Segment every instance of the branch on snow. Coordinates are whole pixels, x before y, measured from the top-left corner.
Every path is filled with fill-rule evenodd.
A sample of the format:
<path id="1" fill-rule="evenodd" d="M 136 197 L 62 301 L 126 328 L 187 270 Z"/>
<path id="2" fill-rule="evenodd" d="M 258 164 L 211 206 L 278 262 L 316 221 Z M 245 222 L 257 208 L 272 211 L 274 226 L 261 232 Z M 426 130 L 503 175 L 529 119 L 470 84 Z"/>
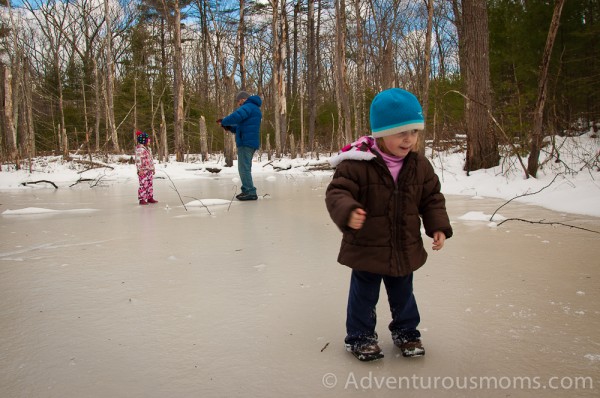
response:
<path id="1" fill-rule="evenodd" d="M 56 189 L 58 189 L 58 187 L 54 182 L 46 180 L 37 180 L 39 181 L 24 182 L 20 184 L 23 186 L 31 185 L 35 184 L 42 183 L 47 183 L 52 185 Z"/>
<path id="2" fill-rule="evenodd" d="M 558 225 L 576 229 L 584 231 L 593 233 L 600 234 L 600 231 L 591 230 L 586 228 L 571 225 L 560 222 L 550 222 L 542 220 L 538 221 L 533 221 L 517 218 L 509 218 L 497 224 L 497 226 L 499 226 L 506 222 L 511 221 L 519 221 L 528 223 L 532 224 L 553 225 Z"/>

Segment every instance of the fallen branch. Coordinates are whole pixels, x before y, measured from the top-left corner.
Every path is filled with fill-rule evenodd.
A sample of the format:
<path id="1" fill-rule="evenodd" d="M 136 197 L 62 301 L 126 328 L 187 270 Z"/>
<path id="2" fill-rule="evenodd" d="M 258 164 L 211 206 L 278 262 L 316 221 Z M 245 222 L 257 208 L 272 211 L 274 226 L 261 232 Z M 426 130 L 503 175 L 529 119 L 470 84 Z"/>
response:
<path id="1" fill-rule="evenodd" d="M 31 185 L 35 184 L 42 183 L 47 183 L 52 185 L 56 189 L 58 189 L 58 187 L 54 182 L 46 180 L 37 180 L 39 181 L 24 182 L 20 184 L 23 186 Z"/>
<path id="2" fill-rule="evenodd" d="M 531 193 L 526 193 L 522 195 L 519 195 L 509 200 L 495 210 L 493 214 L 491 216 L 489 221 L 493 220 L 495 214 L 503 207 L 512 201 L 518 198 L 528 196 L 534 195 L 542 191 L 552 185 L 556 179 L 558 177 L 562 175 L 562 173 L 556 175 L 550 183 L 546 186 L 535 192 Z"/>
<path id="3" fill-rule="evenodd" d="M 172 186 L 171 188 L 175 190 L 185 210 L 188 211 L 176 186 L 173 181 L 167 173 L 163 170 L 161 171 L 166 175 L 170 182 L 171 182 Z"/>
<path id="4" fill-rule="evenodd" d="M 537 221 L 533 221 L 517 218 L 508 218 L 510 219 L 506 219 L 496 225 L 499 226 L 508 221 L 519 221 L 528 223 L 532 224 L 553 225 L 558 225 L 567 227 L 577 229 L 584 231 L 589 232 L 600 234 L 600 231 L 591 230 L 586 228 L 571 225 L 560 222 L 547 222 L 543 220 Z"/>
<path id="5" fill-rule="evenodd" d="M 94 179 L 88 178 L 80 178 L 74 183 L 69 186 L 70 187 L 74 187 L 72 186 L 76 185 L 81 182 L 94 182 L 96 183 L 90 184 L 90 188 L 92 188 L 98 185 L 105 176 L 106 178 L 105 174 Z"/>
<path id="6" fill-rule="evenodd" d="M 95 180 L 96 179 L 84 178 L 79 178 L 78 180 L 69 186 L 70 187 L 72 187 L 78 184 L 78 183 L 85 182 L 90 182 Z"/>

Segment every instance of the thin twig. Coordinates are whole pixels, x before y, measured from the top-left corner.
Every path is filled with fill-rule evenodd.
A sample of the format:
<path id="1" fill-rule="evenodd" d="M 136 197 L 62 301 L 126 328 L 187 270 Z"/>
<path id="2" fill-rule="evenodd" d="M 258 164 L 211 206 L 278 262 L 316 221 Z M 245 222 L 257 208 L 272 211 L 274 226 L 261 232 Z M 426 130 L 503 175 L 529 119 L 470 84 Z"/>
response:
<path id="1" fill-rule="evenodd" d="M 514 197 L 506 202 L 494 211 L 489 221 L 492 221 L 495 214 L 503 207 L 512 201 L 516 199 L 521 197 L 534 195 L 538 193 L 552 185 L 556 179 L 558 177 L 562 175 L 562 173 L 556 175 L 550 183 L 546 186 L 535 192 L 531 193 L 527 193 Z"/>
<path id="2" fill-rule="evenodd" d="M 600 231 L 591 230 L 586 228 L 571 225 L 560 222 L 547 222 L 543 220 L 537 221 L 533 221 L 517 218 L 508 218 L 510 219 L 506 219 L 496 225 L 499 226 L 508 221 L 520 221 L 532 224 L 553 225 L 559 225 L 571 228 L 582 230 L 588 232 L 590 232 L 600 234 Z"/>
<path id="3" fill-rule="evenodd" d="M 234 199 L 237 192 L 237 185 L 235 185 L 233 186 L 234 190 L 234 193 L 231 200 L 227 210 L 229 212 L 232 202 L 233 204 L 233 199 Z"/>
<path id="4" fill-rule="evenodd" d="M 170 181 L 172 185 L 172 190 L 173 188 L 176 192 L 185 210 L 188 211 L 187 207 L 186 207 L 178 190 L 175 184 L 169 175 L 163 169 L 162 171 L 167 177 Z"/>
<path id="5" fill-rule="evenodd" d="M 106 175 L 102 175 L 95 179 L 95 183 L 94 184 L 90 184 L 90 188 L 92 188 L 100 184 L 101 180 L 105 177 L 106 177 Z"/>

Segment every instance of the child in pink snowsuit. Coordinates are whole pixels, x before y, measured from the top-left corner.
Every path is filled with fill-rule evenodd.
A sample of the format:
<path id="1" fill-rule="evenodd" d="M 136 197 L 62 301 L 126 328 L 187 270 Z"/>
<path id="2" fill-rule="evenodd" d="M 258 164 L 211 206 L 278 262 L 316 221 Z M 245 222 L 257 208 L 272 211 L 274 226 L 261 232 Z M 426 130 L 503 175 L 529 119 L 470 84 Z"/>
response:
<path id="1" fill-rule="evenodd" d="M 135 158 L 139 180 L 138 197 L 140 205 L 146 205 L 149 203 L 158 203 L 153 197 L 153 178 L 155 171 L 151 150 L 147 145 L 150 139 L 147 133 L 139 131 L 136 133 L 138 145 L 136 145 Z"/>

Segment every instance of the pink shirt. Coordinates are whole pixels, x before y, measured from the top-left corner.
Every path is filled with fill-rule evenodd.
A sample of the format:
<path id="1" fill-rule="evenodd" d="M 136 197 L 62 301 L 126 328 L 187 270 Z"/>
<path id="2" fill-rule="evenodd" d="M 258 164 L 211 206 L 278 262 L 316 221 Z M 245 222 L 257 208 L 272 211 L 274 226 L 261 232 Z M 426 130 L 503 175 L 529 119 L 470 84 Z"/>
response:
<path id="1" fill-rule="evenodd" d="M 376 143 L 374 143 L 374 147 L 380 154 L 384 160 L 390 172 L 393 177 L 395 182 L 397 182 L 398 176 L 401 169 L 403 165 L 404 158 L 400 158 L 396 156 L 388 154 L 384 152 L 378 147 Z"/>

